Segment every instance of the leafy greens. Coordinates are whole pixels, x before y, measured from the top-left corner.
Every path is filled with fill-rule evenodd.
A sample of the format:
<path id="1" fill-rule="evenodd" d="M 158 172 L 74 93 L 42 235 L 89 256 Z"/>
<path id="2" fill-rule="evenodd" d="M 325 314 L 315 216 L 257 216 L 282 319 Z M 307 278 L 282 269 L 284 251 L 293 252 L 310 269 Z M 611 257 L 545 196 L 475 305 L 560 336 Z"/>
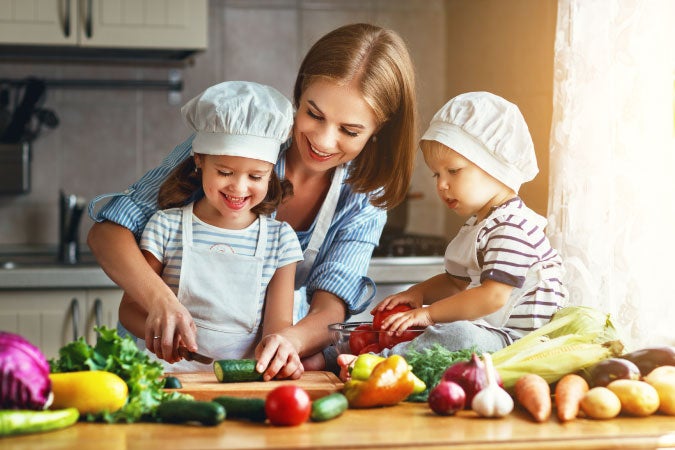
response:
<path id="1" fill-rule="evenodd" d="M 152 361 L 147 354 L 139 350 L 130 336 L 120 337 L 116 330 L 103 326 L 94 328 L 98 335 L 96 345 L 92 347 L 84 341 L 83 336 L 59 349 L 59 358 L 49 360 L 51 373 L 93 370 L 108 371 L 121 377 L 127 384 L 129 393 L 127 403 L 119 410 L 113 413 L 105 412 L 97 415 L 89 414 L 84 417 L 86 421 L 102 421 L 110 423 L 122 422 L 155 421 L 155 411 L 159 404 L 170 399 L 185 397 L 187 395 L 163 390 L 163 366 L 158 362 Z"/>

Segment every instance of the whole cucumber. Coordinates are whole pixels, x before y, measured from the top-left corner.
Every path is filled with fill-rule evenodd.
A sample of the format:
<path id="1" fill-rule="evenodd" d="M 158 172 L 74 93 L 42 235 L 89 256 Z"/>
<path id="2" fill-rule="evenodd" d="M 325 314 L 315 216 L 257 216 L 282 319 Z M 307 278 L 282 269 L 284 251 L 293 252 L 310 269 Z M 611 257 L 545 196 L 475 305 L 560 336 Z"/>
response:
<path id="1" fill-rule="evenodd" d="M 226 412 L 223 406 L 215 402 L 202 401 L 183 399 L 166 400 L 159 405 L 156 411 L 156 415 L 162 422 L 169 423 L 184 423 L 197 422 L 203 425 L 212 426 L 217 425 L 225 419 Z"/>
<path id="2" fill-rule="evenodd" d="M 621 358 L 626 359 L 634 363 L 639 369 L 643 377 L 646 376 L 654 369 L 661 366 L 668 365 L 675 366 L 675 347 L 669 346 L 663 346 L 661 347 L 649 347 L 641 349 L 622 355 Z"/>
<path id="3" fill-rule="evenodd" d="M 56 430 L 70 426 L 77 422 L 79 418 L 79 411 L 73 407 L 63 409 L 42 411 L 26 410 L 4 410 L 0 411 L 0 436 L 6 436 Z"/>
<path id="4" fill-rule="evenodd" d="M 320 398 L 312 402 L 312 407 L 310 417 L 313 421 L 325 421 L 333 419 L 341 415 L 348 407 L 348 400 L 342 393 L 336 392 Z"/>
<path id="5" fill-rule="evenodd" d="M 229 396 L 218 396 L 220 397 L 213 398 L 212 401 L 220 404 L 225 408 L 228 419 L 244 419 L 256 422 L 264 422 L 266 419 L 265 404 L 265 400 L 261 398 L 248 398 Z"/>

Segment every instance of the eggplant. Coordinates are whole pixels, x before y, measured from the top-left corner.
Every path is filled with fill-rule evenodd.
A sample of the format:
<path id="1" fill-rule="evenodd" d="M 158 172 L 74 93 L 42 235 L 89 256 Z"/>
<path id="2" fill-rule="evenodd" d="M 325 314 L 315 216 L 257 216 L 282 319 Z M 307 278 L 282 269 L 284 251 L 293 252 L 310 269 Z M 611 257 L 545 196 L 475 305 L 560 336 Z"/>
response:
<path id="1" fill-rule="evenodd" d="M 608 358 L 597 363 L 589 369 L 589 384 L 593 387 L 605 387 L 612 381 L 620 379 L 639 380 L 641 377 L 641 373 L 637 365 L 627 359 L 619 358 Z"/>
<path id="2" fill-rule="evenodd" d="M 669 346 L 663 346 L 661 347 L 650 347 L 641 349 L 622 355 L 621 358 L 631 361 L 638 367 L 642 375 L 646 376 L 654 369 L 661 366 L 668 365 L 675 366 L 675 347 Z"/>

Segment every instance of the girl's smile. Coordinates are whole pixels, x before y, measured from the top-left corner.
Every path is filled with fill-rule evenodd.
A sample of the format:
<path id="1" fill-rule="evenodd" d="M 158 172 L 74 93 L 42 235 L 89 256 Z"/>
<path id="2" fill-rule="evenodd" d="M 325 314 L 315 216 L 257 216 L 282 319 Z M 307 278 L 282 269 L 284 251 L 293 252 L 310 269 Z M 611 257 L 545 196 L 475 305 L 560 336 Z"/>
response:
<path id="1" fill-rule="evenodd" d="M 263 201 L 267 194 L 273 165 L 268 162 L 250 158 L 224 155 L 207 155 L 195 154 L 195 163 L 202 173 L 202 186 L 206 196 L 196 203 L 194 212 L 202 220 L 214 226 L 232 229 L 242 229 L 253 223 L 257 215 L 250 210 Z"/>

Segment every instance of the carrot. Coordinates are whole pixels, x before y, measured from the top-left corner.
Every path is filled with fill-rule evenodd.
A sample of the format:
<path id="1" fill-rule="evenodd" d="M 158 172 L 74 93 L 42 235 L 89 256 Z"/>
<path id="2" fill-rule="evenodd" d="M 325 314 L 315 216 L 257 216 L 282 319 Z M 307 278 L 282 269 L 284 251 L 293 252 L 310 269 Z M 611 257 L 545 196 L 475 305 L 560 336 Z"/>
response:
<path id="1" fill-rule="evenodd" d="M 516 400 L 531 414 L 535 421 L 539 422 L 543 422 L 549 419 L 552 408 L 550 387 L 544 378 L 536 374 L 527 374 L 520 377 L 516 382 L 514 386 Z"/>
<path id="2" fill-rule="evenodd" d="M 574 374 L 568 374 L 561 378 L 558 382 L 555 388 L 555 396 L 554 396 L 558 419 L 562 422 L 566 422 L 575 418 L 579 412 L 581 399 L 589 389 L 587 381 L 581 376 Z"/>

